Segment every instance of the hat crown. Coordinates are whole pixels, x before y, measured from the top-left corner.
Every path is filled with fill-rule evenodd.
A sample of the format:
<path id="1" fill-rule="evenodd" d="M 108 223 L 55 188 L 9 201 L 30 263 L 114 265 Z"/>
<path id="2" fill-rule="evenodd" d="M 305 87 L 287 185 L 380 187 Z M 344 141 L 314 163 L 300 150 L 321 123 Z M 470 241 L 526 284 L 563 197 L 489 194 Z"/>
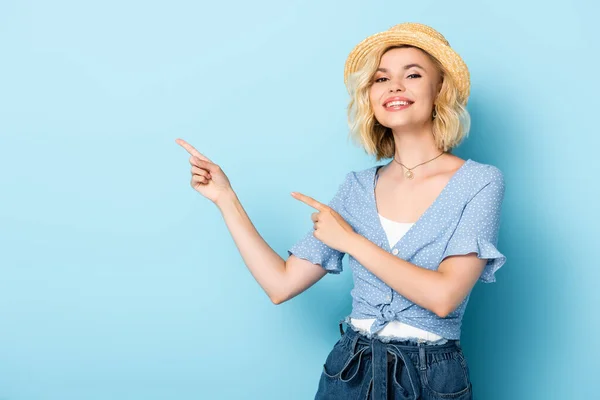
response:
<path id="1" fill-rule="evenodd" d="M 419 23 L 405 22 L 393 26 L 389 29 L 395 31 L 400 30 L 415 33 L 422 33 L 434 38 L 440 41 L 449 46 L 450 45 L 443 35 L 434 29 L 427 25 Z"/>

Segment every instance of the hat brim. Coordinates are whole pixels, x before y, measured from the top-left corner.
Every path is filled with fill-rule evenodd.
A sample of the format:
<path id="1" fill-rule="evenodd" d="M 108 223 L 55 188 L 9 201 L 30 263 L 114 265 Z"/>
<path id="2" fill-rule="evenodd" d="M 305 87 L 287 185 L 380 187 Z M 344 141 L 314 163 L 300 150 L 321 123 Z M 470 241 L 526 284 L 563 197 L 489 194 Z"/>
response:
<path id="1" fill-rule="evenodd" d="M 465 62 L 450 46 L 443 42 L 428 35 L 418 32 L 398 31 L 389 30 L 369 36 L 358 44 L 351 52 L 346 60 L 344 74 L 344 81 L 346 85 L 350 74 L 359 70 L 372 51 L 395 45 L 401 45 L 405 44 L 417 47 L 425 51 L 438 60 L 444 67 L 452 77 L 463 101 L 466 103 L 470 93 L 470 74 Z"/>

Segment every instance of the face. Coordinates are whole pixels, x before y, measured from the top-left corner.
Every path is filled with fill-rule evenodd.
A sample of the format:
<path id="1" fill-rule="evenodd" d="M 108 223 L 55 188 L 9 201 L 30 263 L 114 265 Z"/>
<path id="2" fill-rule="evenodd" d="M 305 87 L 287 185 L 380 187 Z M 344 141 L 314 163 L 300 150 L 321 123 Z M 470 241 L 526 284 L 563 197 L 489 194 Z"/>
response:
<path id="1" fill-rule="evenodd" d="M 373 77 L 369 95 L 374 114 L 378 122 L 382 125 L 393 129 L 415 126 L 422 126 L 431 122 L 435 98 L 441 87 L 441 74 L 437 67 L 423 51 L 415 48 L 396 48 L 388 51 L 382 56 L 378 70 Z"/>

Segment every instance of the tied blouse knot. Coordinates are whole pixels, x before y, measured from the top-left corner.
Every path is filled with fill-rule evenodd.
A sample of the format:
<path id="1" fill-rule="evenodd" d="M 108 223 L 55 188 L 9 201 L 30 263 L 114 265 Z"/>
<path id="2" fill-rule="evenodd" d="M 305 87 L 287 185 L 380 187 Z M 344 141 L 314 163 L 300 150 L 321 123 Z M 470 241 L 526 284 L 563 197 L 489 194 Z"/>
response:
<path id="1" fill-rule="evenodd" d="M 358 233 L 388 252 L 422 268 L 437 270 L 440 263 L 447 257 L 475 252 L 479 258 L 488 260 L 479 280 L 485 283 L 495 282 L 495 272 L 506 262 L 506 258 L 497 248 L 501 210 L 505 189 L 503 173 L 497 167 L 467 159 L 451 178 L 436 199 L 404 235 L 391 248 L 378 215 L 375 199 L 375 186 L 378 170 L 384 165 L 378 165 L 364 170 L 348 172 L 328 205 L 341 215 Z M 370 330 L 371 335 L 378 332 L 390 321 L 396 320 L 436 334 L 448 339 L 460 339 L 461 323 L 470 293 L 453 312 L 443 318 L 403 297 L 349 255 L 349 265 L 352 271 L 354 286 L 351 292 L 352 299 L 352 312 L 345 318 L 375 318 Z M 338 274 L 343 271 L 342 261 L 344 253 L 329 247 L 314 237 L 312 229 L 289 249 L 287 253 L 322 266 L 329 273 Z"/>

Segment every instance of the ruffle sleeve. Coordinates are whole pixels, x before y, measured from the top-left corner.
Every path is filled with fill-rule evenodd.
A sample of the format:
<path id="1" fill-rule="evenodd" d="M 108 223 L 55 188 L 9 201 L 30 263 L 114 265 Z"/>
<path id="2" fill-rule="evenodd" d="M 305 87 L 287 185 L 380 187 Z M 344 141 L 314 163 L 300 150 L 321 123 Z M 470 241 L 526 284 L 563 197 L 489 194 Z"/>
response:
<path id="1" fill-rule="evenodd" d="M 505 255 L 500 252 L 497 247 L 500 223 L 501 209 L 505 191 L 505 185 L 503 173 L 496 166 L 488 166 L 491 170 L 491 179 L 466 205 L 455 230 L 450 238 L 442 258 L 454 255 L 463 255 L 475 252 L 480 259 L 488 259 L 479 280 L 485 283 L 496 282 L 495 273 L 506 261 Z"/>
<path id="2" fill-rule="evenodd" d="M 319 264 L 329 273 L 338 274 L 343 271 L 342 260 L 345 254 L 328 246 L 313 236 L 314 229 L 312 227 L 303 237 L 287 250 L 288 254 L 307 260 L 314 264 Z M 333 198 L 327 204 L 337 212 L 341 214 L 344 203 L 350 189 L 350 180 L 351 172 L 346 175 L 344 180 L 339 186 Z"/>

